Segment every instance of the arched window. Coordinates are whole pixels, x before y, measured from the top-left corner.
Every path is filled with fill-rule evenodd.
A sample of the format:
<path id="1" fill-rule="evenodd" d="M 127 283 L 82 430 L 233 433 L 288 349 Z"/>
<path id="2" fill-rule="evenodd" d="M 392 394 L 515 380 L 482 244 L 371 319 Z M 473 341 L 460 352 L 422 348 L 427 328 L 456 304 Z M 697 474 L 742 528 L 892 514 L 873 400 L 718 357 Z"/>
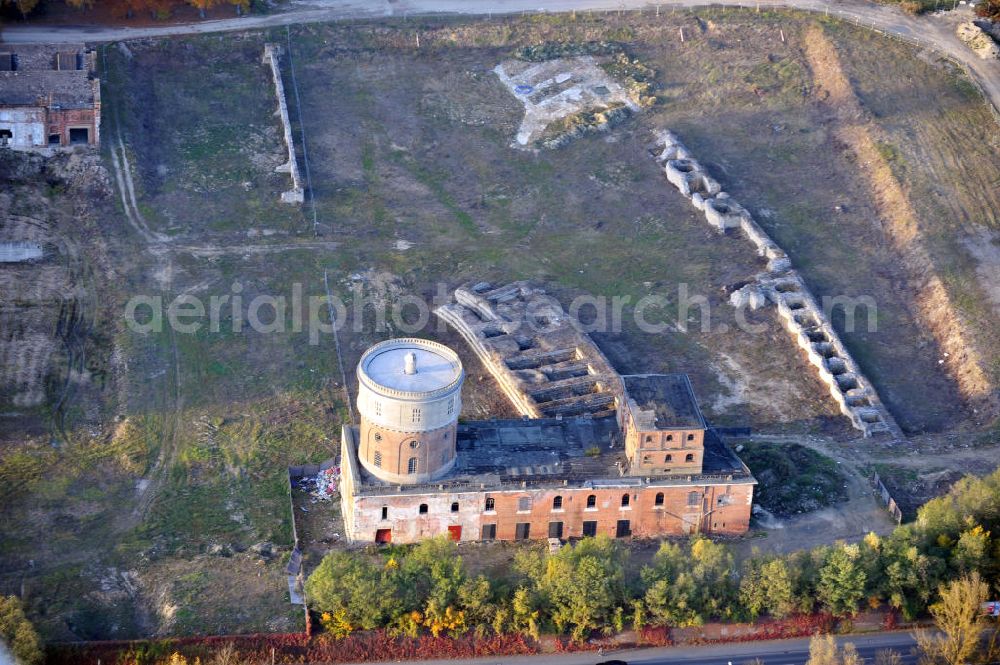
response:
<path id="1" fill-rule="evenodd" d="M 586 508 L 596 508 L 596 495 L 588 495 L 586 502 Z"/>
<path id="2" fill-rule="evenodd" d="M 695 437 L 693 433 L 689 433 L 688 435 L 687 433 L 687 441 L 693 441 Z"/>
<path id="3" fill-rule="evenodd" d="M 492 497 L 487 497 L 485 500 L 485 505 L 484 510 L 488 512 L 495 510 L 495 499 Z"/>
<path id="4" fill-rule="evenodd" d="M 668 434 L 666 437 L 666 441 L 673 441 L 673 436 L 672 434 Z"/>
<path id="5" fill-rule="evenodd" d="M 380 441 L 383 439 L 382 438 L 381 434 L 376 432 L 373 437 L 375 441 Z"/>
<path id="6" fill-rule="evenodd" d="M 662 492 L 658 492 L 655 496 L 654 505 L 657 506 L 664 506 L 664 495 Z"/>
<path id="7" fill-rule="evenodd" d="M 451 507 L 451 512 L 459 512 L 459 503 L 457 502 L 452 502 Z"/>
<path id="8" fill-rule="evenodd" d="M 689 453 L 689 454 L 686 455 L 685 460 L 687 462 L 693 462 L 694 460 L 694 455 Z"/>
<path id="9" fill-rule="evenodd" d="M 665 462 L 669 463 L 670 462 L 672 461 L 672 456 L 671 454 L 667 454 L 665 457 Z"/>
<path id="10" fill-rule="evenodd" d="M 622 495 L 621 500 L 621 507 L 629 507 L 630 503 L 630 494 L 627 493 Z"/>
<path id="11" fill-rule="evenodd" d="M 376 468 L 381 468 L 382 462 L 382 455 L 380 451 L 375 451 L 373 458 L 373 463 Z"/>
<path id="12" fill-rule="evenodd" d="M 427 514 L 428 510 L 428 505 L 426 504 L 420 504 L 419 507 L 419 511 L 418 509 L 419 514 Z"/>
<path id="13" fill-rule="evenodd" d="M 652 435 L 646 435 L 645 440 L 648 443 L 652 442 Z"/>
<path id="14" fill-rule="evenodd" d="M 407 474 L 415 474 L 417 470 L 417 457 L 412 457 L 408 459 L 407 470 Z"/>
<path id="15" fill-rule="evenodd" d="M 642 461 L 643 464 L 650 464 L 652 459 L 650 455 L 644 455 Z"/>
<path id="16" fill-rule="evenodd" d="M 562 509 L 563 501 L 562 496 L 554 496 L 552 506 L 553 510 L 558 510 Z"/>

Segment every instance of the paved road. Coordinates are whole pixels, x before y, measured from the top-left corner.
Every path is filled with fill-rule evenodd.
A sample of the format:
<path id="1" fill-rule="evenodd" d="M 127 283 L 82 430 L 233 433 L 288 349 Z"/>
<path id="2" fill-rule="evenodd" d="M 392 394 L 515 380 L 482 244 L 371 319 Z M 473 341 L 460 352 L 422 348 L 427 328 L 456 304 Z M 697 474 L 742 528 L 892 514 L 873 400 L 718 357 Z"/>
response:
<path id="1" fill-rule="evenodd" d="M 895 8 L 860 0 L 718 0 L 600 0 L 315 0 L 308 2 L 297 0 L 288 11 L 262 16 L 255 16 L 140 28 L 91 26 L 57 26 L 22 24 L 8 26 L 0 31 L 0 42 L 103 42 L 137 38 L 251 29 L 302 23 L 332 21 L 341 19 L 440 14 L 486 15 L 542 11 L 548 12 L 651 8 L 655 3 L 665 7 L 694 7 L 709 4 L 722 4 L 736 6 L 787 7 L 833 14 L 921 43 L 951 56 L 968 67 L 996 108 L 1000 110 L 1000 61 L 984 61 L 971 52 L 954 34 L 955 18 L 907 15 Z"/>
<path id="2" fill-rule="evenodd" d="M 421 661 L 419 665 L 498 665 L 501 661 L 503 665 L 594 665 L 604 660 L 618 659 L 626 661 L 630 665 L 741 665 L 758 658 L 766 665 L 804 665 L 808 659 L 808 639 L 783 640 L 689 647 L 671 647 L 607 652 L 602 657 L 593 652 L 553 655 L 461 660 Z M 902 658 L 901 665 L 916 665 L 918 658 L 912 651 L 915 643 L 910 632 L 876 633 L 869 636 L 846 636 L 837 639 L 838 643 L 852 642 L 867 664 L 874 665 L 877 653 L 888 648 L 898 652 Z"/>

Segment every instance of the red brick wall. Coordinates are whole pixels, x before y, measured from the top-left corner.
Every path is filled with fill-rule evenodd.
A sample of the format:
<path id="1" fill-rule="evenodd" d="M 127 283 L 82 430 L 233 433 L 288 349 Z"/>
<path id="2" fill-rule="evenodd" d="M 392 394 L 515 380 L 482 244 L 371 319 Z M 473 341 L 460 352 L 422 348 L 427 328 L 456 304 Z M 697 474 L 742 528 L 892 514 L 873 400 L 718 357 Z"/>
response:
<path id="1" fill-rule="evenodd" d="M 517 523 L 529 523 L 529 539 L 543 539 L 548 537 L 549 522 L 563 522 L 562 539 L 582 537 L 584 521 L 596 521 L 596 533 L 615 537 L 619 520 L 628 520 L 632 536 L 643 537 L 684 535 L 695 531 L 706 534 L 737 535 L 748 530 L 753 485 L 706 485 L 663 487 L 643 485 L 638 487 L 590 489 L 584 488 L 530 489 L 495 492 L 436 493 L 432 495 L 399 494 L 359 497 L 355 502 L 355 528 L 350 537 L 361 542 L 373 542 L 377 528 L 392 528 L 393 542 L 413 542 L 430 536 L 448 533 L 448 526 L 462 526 L 462 540 L 479 540 L 483 524 L 496 524 L 496 539 L 515 540 Z M 530 509 L 519 511 L 519 499 L 530 496 Z M 553 498 L 562 496 L 562 510 L 553 511 Z M 586 509 L 588 495 L 596 496 L 596 508 Z M 486 498 L 493 498 L 494 511 L 485 512 Z M 629 494 L 629 507 L 623 508 L 621 503 L 623 494 Z M 663 493 L 663 506 L 656 506 L 657 493 Z M 381 520 L 381 506 L 387 506 L 387 520 Z M 420 503 L 429 506 L 426 514 L 419 513 Z M 450 509 L 453 501 L 458 503 L 459 510 L 453 513 Z M 689 494 L 696 496 L 689 504 Z"/>
<path id="2" fill-rule="evenodd" d="M 706 486 L 657 487 L 644 485 L 638 488 L 541 490 L 484 494 L 494 499 L 495 514 L 483 513 L 482 523 L 497 523 L 497 539 L 506 540 L 515 539 L 516 523 L 529 523 L 530 538 L 547 538 L 549 522 L 563 521 L 563 538 L 583 536 L 583 521 L 596 521 L 597 532 L 615 536 L 619 520 L 628 520 L 632 536 L 651 537 L 666 535 L 681 535 L 695 530 L 703 533 L 736 534 L 744 533 L 749 526 L 751 485 L 731 486 L 726 506 L 718 505 L 718 497 L 726 493 L 726 487 Z M 527 512 L 518 511 L 518 500 L 524 496 L 531 496 L 531 509 Z M 697 492 L 700 498 L 696 505 L 688 506 L 688 494 Z M 562 511 L 553 511 L 553 498 L 562 496 Z M 596 508 L 586 508 L 589 495 L 596 496 Z M 655 506 L 657 493 L 664 493 L 663 506 Z M 622 507 L 622 496 L 629 494 L 629 507 Z"/>
<path id="3" fill-rule="evenodd" d="M 97 134 L 95 122 L 95 109 L 48 109 L 48 134 L 59 134 L 61 138 L 61 145 L 66 146 L 70 145 L 69 128 L 74 127 L 86 127 L 88 131 L 88 140 L 91 145 L 95 144 L 97 140 Z"/>
<path id="4" fill-rule="evenodd" d="M 698 474 L 702 472 L 704 442 L 704 430 L 699 429 L 683 430 L 660 430 L 638 431 L 633 420 L 629 414 L 625 446 L 627 455 L 630 461 L 630 475 L 656 475 L 667 474 L 671 475 Z M 685 461 L 688 454 L 694 456 L 691 462 Z M 666 461 L 666 454 L 672 455 L 671 461 Z"/>

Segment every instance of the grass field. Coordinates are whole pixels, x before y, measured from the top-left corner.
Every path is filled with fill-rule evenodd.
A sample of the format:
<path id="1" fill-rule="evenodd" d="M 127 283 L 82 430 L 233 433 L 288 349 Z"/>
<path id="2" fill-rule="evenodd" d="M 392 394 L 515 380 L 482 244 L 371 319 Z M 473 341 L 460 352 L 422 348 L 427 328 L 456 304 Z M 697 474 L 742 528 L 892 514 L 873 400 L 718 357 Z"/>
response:
<path id="1" fill-rule="evenodd" d="M 365 347 L 392 332 L 374 330 L 375 311 L 398 294 L 430 295 L 470 279 L 535 279 L 566 302 L 573 296 L 668 296 L 667 319 L 677 316 L 680 284 L 709 300 L 712 325 L 707 332 L 644 334 L 633 323 L 594 338 L 621 372 L 686 371 L 711 422 L 779 434 L 854 435 L 769 309 L 749 315 L 767 329 L 758 335 L 740 331 L 723 289 L 764 269 L 746 241 L 718 237 L 663 177 L 646 151 L 653 128 L 671 127 L 789 253 L 817 295 L 871 295 L 878 303 L 878 332 L 845 334 L 846 341 L 900 423 L 911 432 L 958 433 L 976 425 L 908 304 L 908 288 L 878 227 L 869 190 L 833 137 L 833 121 L 818 102 L 800 39 L 814 19 L 795 13 L 703 11 L 659 18 L 542 16 L 477 22 L 443 20 L 306 26 L 273 32 L 144 41 L 106 50 L 104 164 L 112 174 L 111 149 L 122 135 L 145 224 L 166 239 L 152 247 L 128 220 L 112 187 L 86 213 L 91 233 L 83 249 L 113 265 L 99 283 L 102 305 L 116 312 L 130 296 L 241 295 L 323 295 L 326 271 L 333 292 L 351 305 L 361 292 L 378 303 L 359 317 L 348 307 L 348 330 L 340 336 L 348 375 Z M 283 331 L 260 334 L 223 317 L 219 332 L 137 334 L 115 322 L 102 328 L 93 356 L 117 370 L 95 398 L 70 404 L 66 440 L 52 447 L 43 410 L 17 421 L 17 434 L 3 437 L 0 457 L 2 590 L 15 591 L 24 579 L 28 606 L 46 637 L 58 639 L 295 629 L 297 618 L 287 600 L 280 556 L 263 563 L 246 548 L 263 541 L 290 546 L 285 467 L 333 456 L 347 407 L 331 338 L 313 344 L 286 310 Z M 983 192 L 996 162 L 983 105 L 948 64 L 834 23 L 825 24 L 862 103 L 888 138 L 884 149 L 923 217 L 935 256 L 977 330 L 988 331 L 996 317 L 976 284 L 978 264 L 954 237 L 996 228 L 995 202 Z M 632 56 L 657 71 L 657 105 L 608 132 L 587 135 L 558 150 L 530 152 L 510 148 L 522 109 L 490 71 L 519 47 L 544 41 L 623 41 Z M 284 159 L 269 72 L 259 61 L 264 42 L 290 43 L 302 102 L 290 110 L 307 137 L 319 237 L 314 236 L 312 209 L 279 202 L 289 176 L 273 171 Z M 511 415 L 480 367 L 469 360 L 465 417 Z M 890 87 L 898 80 L 914 80 L 937 109 Z M 936 177 L 961 195 L 946 202 L 932 192 Z M 67 207 L 86 198 L 71 189 L 49 193 Z M 453 332 L 431 333 L 465 353 Z"/>

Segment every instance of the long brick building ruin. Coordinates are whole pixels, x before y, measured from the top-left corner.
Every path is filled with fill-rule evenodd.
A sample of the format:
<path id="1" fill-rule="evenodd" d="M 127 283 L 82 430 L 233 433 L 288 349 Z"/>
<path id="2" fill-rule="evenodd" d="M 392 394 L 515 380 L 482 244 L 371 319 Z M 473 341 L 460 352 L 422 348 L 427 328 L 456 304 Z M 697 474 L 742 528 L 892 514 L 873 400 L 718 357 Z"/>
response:
<path id="1" fill-rule="evenodd" d="M 477 351 L 513 402 L 532 414 L 519 419 L 459 422 L 464 369 L 454 350 L 430 340 L 410 338 L 388 340 L 367 349 L 358 366 L 360 425 L 342 428 L 341 499 L 347 539 L 356 542 L 413 542 L 443 533 L 462 541 L 486 540 L 563 539 L 594 535 L 652 537 L 695 533 L 737 535 L 748 530 L 755 481 L 748 469 L 705 422 L 686 374 L 617 375 L 588 336 L 558 324 L 530 337 L 513 315 L 541 292 L 521 282 L 497 290 L 485 284 L 458 291 L 460 304 L 446 306 L 445 317 L 471 342 L 480 341 Z M 499 338 L 515 334 L 511 345 Z"/>
<path id="2" fill-rule="evenodd" d="M 0 45 L 0 146 L 20 150 L 44 150 L 81 145 L 100 145 L 100 81 L 96 76 L 94 52 L 86 50 L 83 45 L 17 45 Z"/>

